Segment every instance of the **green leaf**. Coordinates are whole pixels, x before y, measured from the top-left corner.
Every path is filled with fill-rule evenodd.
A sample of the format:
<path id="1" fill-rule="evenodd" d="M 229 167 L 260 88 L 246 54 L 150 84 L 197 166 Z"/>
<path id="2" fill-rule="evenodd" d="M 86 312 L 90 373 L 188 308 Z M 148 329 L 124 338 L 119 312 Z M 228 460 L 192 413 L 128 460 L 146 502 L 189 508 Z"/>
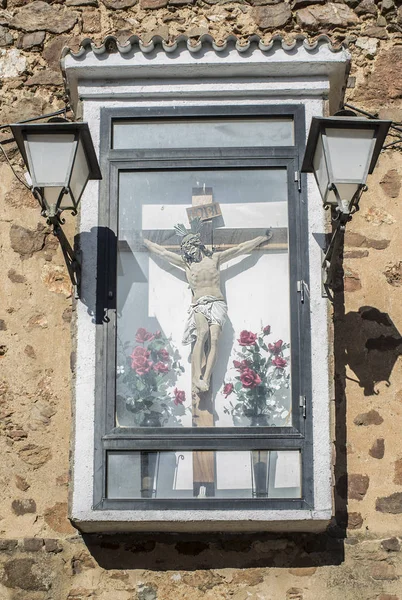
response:
<path id="1" fill-rule="evenodd" d="M 242 385 L 241 381 L 239 381 L 235 383 L 234 386 L 235 391 L 238 392 L 242 389 Z"/>

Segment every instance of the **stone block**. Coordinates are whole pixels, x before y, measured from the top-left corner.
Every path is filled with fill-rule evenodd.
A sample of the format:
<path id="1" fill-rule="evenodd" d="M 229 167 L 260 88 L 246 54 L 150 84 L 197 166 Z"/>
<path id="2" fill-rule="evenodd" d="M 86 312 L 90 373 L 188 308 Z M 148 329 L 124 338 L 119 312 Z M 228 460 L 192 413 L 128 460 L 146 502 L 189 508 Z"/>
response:
<path id="1" fill-rule="evenodd" d="M 12 502 L 12 509 L 14 513 L 18 516 L 24 515 L 28 513 L 36 513 L 36 502 L 32 499 L 17 499 Z"/>
<path id="2" fill-rule="evenodd" d="M 394 217 L 382 209 L 375 207 L 370 207 L 364 216 L 365 220 L 373 225 L 377 226 L 385 224 L 390 225 L 394 224 L 396 221 Z"/>
<path id="3" fill-rule="evenodd" d="M 389 564 L 384 561 L 380 562 L 374 564 L 371 569 L 371 577 L 376 580 L 394 580 L 398 579 L 395 569 L 394 565 Z"/>
<path id="4" fill-rule="evenodd" d="M 398 538 L 394 537 L 383 540 L 381 543 L 381 547 L 388 552 L 399 552 L 401 547 Z"/>
<path id="5" fill-rule="evenodd" d="M 17 48 L 26 50 L 41 46 L 45 40 L 46 32 L 44 31 L 39 31 L 25 34 L 20 34 L 17 41 Z"/>
<path id="6" fill-rule="evenodd" d="M 14 269 L 10 269 L 7 274 L 9 279 L 14 283 L 24 283 L 27 281 L 26 280 L 25 276 L 17 273 Z"/>
<path id="7" fill-rule="evenodd" d="M 13 48 L 6 50 L 0 48 L 0 80 L 3 79 L 17 78 L 26 72 L 27 66 L 27 61 L 26 57 L 22 55 L 18 49 Z M 12 123 L 12 120 L 8 121 Z"/>
<path id="8" fill-rule="evenodd" d="M 101 0 L 102 3 L 108 8 L 114 10 L 120 10 L 124 9 L 129 8 L 137 4 L 138 0 Z"/>
<path id="9" fill-rule="evenodd" d="M 63 294 L 67 297 L 71 295 L 71 291 L 72 285 L 66 268 L 58 265 L 54 265 L 47 263 L 42 266 L 41 279 L 43 283 L 48 289 L 49 291 L 60 294 Z"/>
<path id="10" fill-rule="evenodd" d="M 18 543 L 18 541 L 14 539 L 6 539 L 0 538 L 0 552 L 10 552 L 14 551 L 17 547 Z"/>
<path id="11" fill-rule="evenodd" d="M 369 478 L 367 475 L 355 474 L 350 474 L 348 477 L 348 499 L 354 499 L 360 501 L 364 498 L 369 486 Z"/>
<path id="12" fill-rule="evenodd" d="M 13 477 L 15 477 L 16 486 L 19 490 L 23 491 L 27 491 L 30 487 L 30 484 L 21 476 L 17 474 Z"/>
<path id="13" fill-rule="evenodd" d="M 57 539 L 48 538 L 44 540 L 44 543 L 45 551 L 49 553 L 57 553 L 62 552 L 63 549 L 60 543 Z"/>
<path id="14" fill-rule="evenodd" d="M 384 455 L 385 447 L 384 439 L 383 438 L 380 438 L 376 439 L 369 451 L 369 455 L 376 459 L 382 459 Z"/>
<path id="15" fill-rule="evenodd" d="M 356 47 L 361 49 L 367 58 L 372 58 L 376 55 L 377 51 L 378 44 L 378 40 L 373 38 L 367 37 L 359 37 L 356 41 Z"/>
<path id="16" fill-rule="evenodd" d="M 374 1 L 372 0 L 363 0 L 363 1 L 359 3 L 357 7 L 355 9 L 356 14 L 359 15 L 371 14 L 376 16 L 377 14 L 377 7 Z"/>
<path id="17" fill-rule="evenodd" d="M 98 7 L 98 0 L 65 0 L 66 7 L 67 6 L 89 6 Z"/>
<path id="18" fill-rule="evenodd" d="M 28 464 L 35 468 L 39 468 L 49 461 L 51 457 L 51 452 L 50 448 L 33 444 L 28 444 L 22 448 L 18 452 L 19 458 Z"/>
<path id="19" fill-rule="evenodd" d="M 35 252 L 39 252 L 44 247 L 45 237 L 47 234 L 47 228 L 42 224 L 38 224 L 36 230 L 30 230 L 16 224 L 12 224 L 10 231 L 10 241 L 12 249 L 23 258 L 31 257 Z"/>
<path id="20" fill-rule="evenodd" d="M 382 0 L 382 2 L 380 4 L 381 13 L 383 14 L 387 14 L 391 12 L 395 11 L 395 4 L 393 0 Z"/>
<path id="21" fill-rule="evenodd" d="M 78 21 L 79 14 L 71 10 L 67 10 L 59 5 L 50 5 L 40 0 L 36 0 L 18 10 L 10 21 L 10 26 L 16 29 L 28 32 L 42 31 L 46 31 L 57 34 L 70 31 Z"/>
<path id="22" fill-rule="evenodd" d="M 252 12 L 252 15 L 259 28 L 266 30 L 272 30 L 284 27 L 292 20 L 292 14 L 288 4 L 278 4 L 274 5 L 256 7 Z"/>
<path id="23" fill-rule="evenodd" d="M 377 498 L 376 503 L 376 510 L 380 512 L 394 514 L 402 514 L 402 492 L 397 492 L 390 495 L 391 496 Z"/>
<path id="24" fill-rule="evenodd" d="M 359 259 L 364 258 L 369 256 L 369 251 L 367 250 L 347 250 L 343 252 L 344 259 Z"/>
<path id="25" fill-rule="evenodd" d="M 395 461 L 394 466 L 394 483 L 398 485 L 402 485 L 402 459 L 399 459 Z"/>
<path id="26" fill-rule="evenodd" d="M 385 40 L 389 38 L 389 36 L 385 28 L 383 27 L 378 27 L 372 26 L 364 29 L 362 32 L 365 36 L 379 39 L 380 40 Z"/>
<path id="27" fill-rule="evenodd" d="M 83 33 L 96 33 L 101 31 L 101 19 L 100 12 L 95 10 L 85 9 L 82 13 L 82 29 Z"/>
<path id="28" fill-rule="evenodd" d="M 31 345 L 27 345 L 24 350 L 24 352 L 29 358 L 34 359 L 36 358 L 36 354 L 34 349 Z"/>
<path id="29" fill-rule="evenodd" d="M 381 187 L 384 192 L 388 197 L 393 198 L 398 198 L 400 193 L 401 187 L 401 177 L 397 169 L 389 169 L 380 182 Z"/>
<path id="30" fill-rule="evenodd" d="M 362 287 L 359 273 L 353 270 L 346 266 L 345 265 L 344 272 L 344 292 L 354 292 L 360 290 Z"/>
<path id="31" fill-rule="evenodd" d="M 15 588 L 32 591 L 48 590 L 50 586 L 49 576 L 39 570 L 34 560 L 30 558 L 19 558 L 8 561 L 4 566 L 4 576 L 2 580 L 2 583 L 5 587 L 14 589 Z"/>
<path id="32" fill-rule="evenodd" d="M 4 27 L 0 25 L 0 47 L 3 47 L 12 45 L 14 41 L 14 39 L 12 35 L 7 28 Z"/>
<path id="33" fill-rule="evenodd" d="M 25 84 L 27 87 L 34 86 L 57 86 L 62 85 L 63 82 L 61 72 L 59 71 L 53 71 L 49 69 L 45 69 L 38 72 L 33 75 L 26 80 Z"/>
<path id="34" fill-rule="evenodd" d="M 141 8 L 146 9 L 154 9 L 163 8 L 167 6 L 168 2 L 168 0 L 140 0 L 140 4 Z"/>
<path id="35" fill-rule="evenodd" d="M 402 285 L 402 261 L 393 265 L 388 265 L 384 273 L 385 276 L 388 283 L 389 284 L 395 287 L 398 287 Z"/>
<path id="36" fill-rule="evenodd" d="M 356 416 L 354 420 L 354 424 L 360 426 L 379 425 L 383 423 L 383 419 L 379 413 L 375 410 L 371 410 L 366 413 L 362 413 Z"/>
<path id="37" fill-rule="evenodd" d="M 356 101 L 373 101 L 380 107 L 386 97 L 388 102 L 402 97 L 402 79 L 400 76 L 402 69 L 402 46 L 395 46 L 388 49 L 379 51 L 373 70 L 367 80 L 357 88 L 356 97 Z"/>
<path id="38" fill-rule="evenodd" d="M 44 545 L 44 540 L 41 538 L 24 538 L 23 543 L 23 549 L 27 552 L 37 552 L 41 551 Z"/>
<path id="39" fill-rule="evenodd" d="M 347 528 L 353 530 L 362 528 L 363 520 L 361 513 L 357 512 L 350 512 L 348 513 L 348 517 Z"/>
<path id="40" fill-rule="evenodd" d="M 359 23 L 359 18 L 353 10 L 344 4 L 330 2 L 324 5 L 314 5 L 303 8 L 297 11 L 296 16 L 297 22 L 300 27 L 309 31 L 319 31 L 336 27 L 340 27 L 344 28 Z"/>
<path id="41" fill-rule="evenodd" d="M 59 533 L 66 534 L 71 534 L 75 532 L 75 529 L 71 525 L 67 518 L 68 512 L 67 507 L 67 503 L 58 502 L 53 506 L 46 509 L 44 513 L 44 518 L 46 523 L 55 531 Z"/>

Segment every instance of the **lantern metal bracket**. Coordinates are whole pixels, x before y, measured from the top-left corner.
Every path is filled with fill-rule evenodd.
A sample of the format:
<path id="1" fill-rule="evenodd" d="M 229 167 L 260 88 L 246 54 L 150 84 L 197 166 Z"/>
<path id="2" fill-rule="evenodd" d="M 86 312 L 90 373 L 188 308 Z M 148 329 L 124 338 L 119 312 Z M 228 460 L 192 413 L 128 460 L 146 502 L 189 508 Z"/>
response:
<path id="1" fill-rule="evenodd" d="M 332 207 L 333 212 L 332 221 L 336 226 L 328 246 L 323 254 L 322 269 L 322 296 L 333 301 L 333 287 L 335 268 L 339 254 L 340 245 L 343 241 L 347 223 L 352 219 L 353 214 L 359 210 L 359 203 L 362 193 L 368 189 L 365 184 L 360 184 L 350 202 L 342 200 L 335 184 L 329 184 L 328 189 L 334 192 L 337 202 L 337 206 Z M 327 204 L 324 208 L 328 208 L 332 205 Z"/>
<path id="2" fill-rule="evenodd" d="M 61 191 L 57 204 L 52 205 L 50 210 L 46 210 L 42 194 L 40 188 L 32 188 L 31 190 L 34 196 L 38 201 L 41 207 L 41 215 L 46 218 L 47 224 L 53 226 L 53 234 L 58 238 L 63 254 L 72 285 L 73 285 L 75 299 L 80 299 L 81 271 L 81 267 L 80 252 L 73 249 L 65 235 L 61 226 L 65 223 L 65 219 L 60 217 L 62 211 L 57 207 L 62 196 L 69 192 L 64 187 Z M 78 213 L 70 209 L 74 216 Z"/>
<path id="3" fill-rule="evenodd" d="M 60 223 L 59 217 L 54 218 L 49 217 L 48 220 L 53 226 L 53 233 L 58 238 L 63 254 L 72 285 L 73 285 L 75 299 L 80 299 L 81 275 L 81 268 L 80 251 L 74 251 L 66 237 Z"/>

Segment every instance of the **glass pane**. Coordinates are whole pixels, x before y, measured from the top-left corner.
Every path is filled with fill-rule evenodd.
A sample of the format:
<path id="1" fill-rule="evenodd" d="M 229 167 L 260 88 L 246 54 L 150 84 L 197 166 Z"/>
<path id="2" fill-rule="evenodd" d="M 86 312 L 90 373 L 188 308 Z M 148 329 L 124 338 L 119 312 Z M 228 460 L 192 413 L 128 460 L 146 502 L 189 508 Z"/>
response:
<path id="1" fill-rule="evenodd" d="M 130 172 L 121 172 L 119 183 L 119 221 L 117 299 L 117 386 L 116 423 L 120 426 L 162 427 L 167 426 L 229 427 L 240 426 L 291 426 L 289 271 L 288 256 L 287 169 L 260 169 Z M 172 227 L 181 222 L 189 228 L 186 209 L 218 202 L 221 215 L 201 227 L 205 250 L 183 261 L 180 252 L 181 239 Z M 272 238 L 266 243 L 263 235 L 271 228 Z M 190 252 L 201 250 L 190 243 Z M 141 241 L 147 239 L 148 249 Z"/>
<path id="2" fill-rule="evenodd" d="M 63 133 L 58 135 L 50 134 L 27 134 L 27 139 L 25 143 L 32 160 L 34 173 L 30 173 L 38 188 L 48 184 L 58 184 L 65 185 L 68 180 L 69 170 L 75 149 L 74 134 Z"/>
<path id="3" fill-rule="evenodd" d="M 76 157 L 74 162 L 74 166 L 73 171 L 71 177 L 70 185 L 72 193 L 76 202 L 78 202 L 85 186 L 87 182 L 89 174 L 89 168 L 88 163 L 85 152 L 83 146 L 81 139 L 78 145 Z"/>
<path id="4" fill-rule="evenodd" d="M 328 149 L 328 156 L 330 175 L 332 172 L 332 181 L 336 183 L 341 181 L 346 182 L 350 181 L 363 182 L 366 178 L 375 142 L 373 130 L 355 129 L 352 131 L 349 129 L 341 129 L 327 128 L 325 133 Z"/>
<path id="5" fill-rule="evenodd" d="M 142 121 L 115 121 L 113 127 L 113 149 L 173 148 L 228 147 L 237 147 L 290 146 L 294 145 L 294 133 L 293 120 L 289 118 L 256 118 L 232 119 L 212 118 L 210 119 L 182 119 L 178 121 L 171 119 Z"/>
<path id="6" fill-rule="evenodd" d="M 162 499 L 175 498 L 260 498 L 277 498 L 285 499 L 301 497 L 301 470 L 300 451 L 272 451 L 264 450 L 252 451 L 238 451 L 130 452 L 126 451 L 108 452 L 107 475 L 107 497 L 111 499 L 123 499 L 154 498 Z"/>
<path id="7" fill-rule="evenodd" d="M 324 154 L 323 149 L 322 137 L 319 136 L 315 153 L 314 158 L 314 169 L 317 182 L 319 188 L 321 193 L 322 197 L 325 198 L 328 192 L 328 185 L 329 183 L 328 172 Z"/>

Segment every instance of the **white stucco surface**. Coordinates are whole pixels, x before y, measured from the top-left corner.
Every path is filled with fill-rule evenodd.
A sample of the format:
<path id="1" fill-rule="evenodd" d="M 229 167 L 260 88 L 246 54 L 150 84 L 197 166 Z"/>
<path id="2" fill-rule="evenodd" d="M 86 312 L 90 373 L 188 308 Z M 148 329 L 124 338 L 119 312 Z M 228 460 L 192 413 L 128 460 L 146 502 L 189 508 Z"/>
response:
<path id="1" fill-rule="evenodd" d="M 97 256 L 96 236 L 87 233 L 97 227 L 99 182 L 90 182 L 81 203 L 80 235 L 83 258 L 82 299 L 77 306 L 77 356 L 73 453 L 73 486 L 69 515 L 82 531 L 118 531 L 141 530 L 189 531 L 206 530 L 249 531 L 267 529 L 273 530 L 316 531 L 325 527 L 331 516 L 330 392 L 329 381 L 328 309 L 327 300 L 321 297 L 321 250 L 325 229 L 325 217 L 318 190 L 311 174 L 308 178 L 308 201 L 305 207 L 308 211 L 312 364 L 312 392 L 314 461 L 314 506 L 309 510 L 264 510 L 242 511 L 203 510 L 189 511 L 117 511 L 93 510 L 94 412 L 96 398 L 95 379 L 95 324 L 89 308 L 95 304 Z M 290 54 L 281 49 L 269 54 L 257 50 L 247 58 L 233 50 L 220 57 L 211 50 L 198 58 L 184 50 L 176 55 L 155 51 L 155 56 L 136 53 L 132 56 L 116 54 L 96 56 L 92 51 L 77 58 L 67 54 L 64 65 L 73 98 L 82 98 L 83 119 L 88 122 L 95 147 L 99 151 L 100 110 L 104 107 L 217 105 L 278 104 L 301 104 L 305 106 L 307 132 L 312 117 L 323 114 L 326 99 L 330 93 L 334 98 L 340 96 L 340 86 L 344 85 L 349 57 L 345 51 L 333 53 L 324 45 L 311 54 L 302 47 Z M 222 78 L 208 82 L 205 76 Z M 174 78 L 180 72 L 180 79 Z"/>

